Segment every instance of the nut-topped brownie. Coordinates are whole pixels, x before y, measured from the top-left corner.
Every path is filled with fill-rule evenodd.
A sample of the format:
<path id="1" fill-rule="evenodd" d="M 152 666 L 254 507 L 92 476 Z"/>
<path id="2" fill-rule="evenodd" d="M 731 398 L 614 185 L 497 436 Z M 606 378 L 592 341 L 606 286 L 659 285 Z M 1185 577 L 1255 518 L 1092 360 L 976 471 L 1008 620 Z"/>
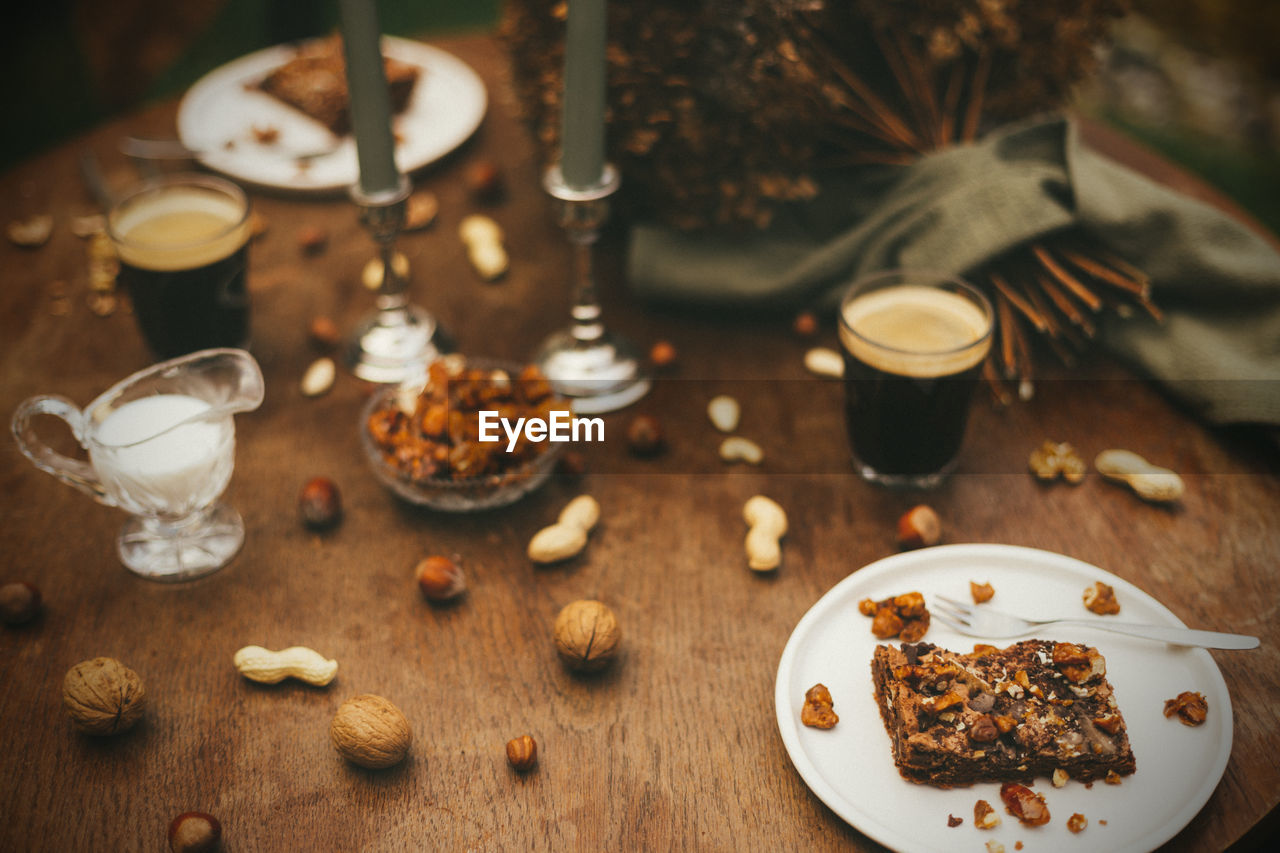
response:
<path id="1" fill-rule="evenodd" d="M 342 42 L 340 36 L 334 36 L 303 44 L 292 59 L 274 70 L 257 84 L 260 89 L 325 125 L 334 135 L 341 136 L 350 131 L 349 99 Z M 384 56 L 384 68 L 393 113 L 398 114 L 406 108 L 419 75 L 419 67 Z"/>
<path id="2" fill-rule="evenodd" d="M 911 781 L 946 787 L 980 782 L 1022 780 L 1063 771 L 1072 778 L 1084 781 L 1104 778 L 1110 770 L 1122 775 L 1133 773 L 1136 766 L 1124 721 L 1106 677 L 1105 659 L 1096 649 L 1076 644 L 1027 639 L 1003 649 L 979 644 L 970 655 L 953 652 L 925 643 L 903 643 L 900 648 L 880 645 L 873 654 L 872 671 L 877 703 L 892 744 L 894 760 L 902 776 Z"/>

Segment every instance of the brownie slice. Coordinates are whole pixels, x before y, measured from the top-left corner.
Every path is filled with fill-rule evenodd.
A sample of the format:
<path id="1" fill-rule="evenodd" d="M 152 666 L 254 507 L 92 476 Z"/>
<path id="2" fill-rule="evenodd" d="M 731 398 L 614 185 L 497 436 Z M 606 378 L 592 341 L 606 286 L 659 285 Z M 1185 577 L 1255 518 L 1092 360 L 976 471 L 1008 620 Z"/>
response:
<path id="1" fill-rule="evenodd" d="M 257 88 L 320 122 L 336 135 L 340 136 L 350 132 L 349 99 L 341 37 L 337 35 L 302 45 L 293 59 L 275 69 L 257 84 Z M 384 65 L 393 113 L 397 114 L 406 109 L 420 70 L 414 65 L 384 57 Z"/>
<path id="2" fill-rule="evenodd" d="M 1026 780 L 1063 770 L 1069 777 L 1084 781 L 1104 778 L 1109 771 L 1122 775 L 1133 773 L 1136 766 L 1123 719 L 1106 676 L 1104 658 L 1096 649 L 1069 643 L 1027 639 L 1003 649 L 978 645 L 972 654 L 956 653 L 923 643 L 876 647 L 871 664 L 876 701 L 892 744 L 893 758 L 902 776 L 910 781 L 946 787 L 982 782 Z"/>

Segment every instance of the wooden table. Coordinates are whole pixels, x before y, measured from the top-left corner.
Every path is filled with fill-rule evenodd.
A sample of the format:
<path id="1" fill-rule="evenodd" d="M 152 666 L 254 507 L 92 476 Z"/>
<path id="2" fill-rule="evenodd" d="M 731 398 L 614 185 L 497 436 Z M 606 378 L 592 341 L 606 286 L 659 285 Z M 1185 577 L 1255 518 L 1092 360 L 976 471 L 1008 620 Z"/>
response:
<path id="1" fill-rule="evenodd" d="M 327 313 L 348 329 L 373 301 L 357 280 L 373 249 L 349 203 L 255 194 L 253 202 L 270 227 L 252 248 L 254 350 L 268 381 L 262 409 L 237 419 L 237 469 L 227 497 L 247 521 L 247 544 L 231 565 L 206 579 L 170 587 L 135 578 L 118 564 L 112 544 L 123 517 L 37 472 L 8 441 L 0 443 L 0 577 L 39 584 L 47 607 L 36 625 L 0 631 L 0 849 L 158 850 L 173 815 L 195 808 L 221 817 L 227 850 L 574 849 L 876 849 L 812 795 L 786 756 L 773 711 L 773 686 L 780 653 L 796 622 L 824 592 L 856 568 L 895 551 L 895 519 L 920 497 L 878 490 L 850 472 L 836 385 L 806 377 L 788 318 L 719 317 L 646 309 L 627 300 L 616 236 L 602 256 L 608 322 L 643 343 L 666 337 L 681 353 L 680 367 L 634 410 L 656 413 L 666 424 L 670 450 L 651 462 L 629 457 L 620 438 L 631 412 L 608 416 L 605 443 L 586 448 L 590 471 L 581 481 L 558 479 L 512 508 L 471 516 L 433 514 L 396 502 L 371 475 L 359 448 L 356 421 L 367 388 L 345 373 L 326 397 L 303 399 L 297 382 L 316 353 L 306 339 L 308 320 Z M 977 405 L 961 472 L 928 498 L 944 520 L 946 542 L 1013 543 L 1087 560 L 1133 581 L 1194 626 L 1262 635 L 1259 651 L 1215 654 L 1235 708 L 1234 747 L 1225 776 L 1207 805 L 1170 847 L 1205 852 L 1264 835 L 1280 797 L 1280 622 L 1275 618 L 1280 567 L 1280 481 L 1275 449 L 1243 433 L 1205 429 L 1157 390 L 1101 357 L 1075 374 L 1094 381 L 1043 382 L 1034 401 L 1005 410 Z M 488 37 L 462 37 L 444 43 L 487 79 L 493 104 L 481 132 L 459 152 L 418 179 L 441 199 L 439 222 L 401 241 L 413 267 L 414 297 L 439 315 L 467 353 L 522 360 L 565 317 L 567 249 L 539 188 L 539 164 L 517 119 L 502 52 Z M 128 177 L 113 147 L 121 133 L 171 133 L 174 102 L 109 123 L 0 177 L 4 218 L 50 211 L 59 221 L 50 244 L 33 251 L 0 244 L 0 412 L 35 393 L 63 393 L 82 404 L 150 360 L 127 312 L 99 318 L 88 311 L 85 244 L 67 230 L 68 217 L 91 210 L 76 169 L 81 149 L 96 151 L 117 181 Z M 1088 457 L 1108 446 L 1128 447 L 1181 471 L 1190 488 L 1176 510 L 1147 504 L 1094 476 L 1078 487 L 1038 485 L 1024 470 L 1027 452 L 1047 437 L 1071 441 Z M 151 701 L 143 725 L 126 736 L 100 740 L 75 734 L 60 707 L 61 677 L 77 660 L 116 656 L 141 674 Z M 328 723 L 341 701 L 364 691 L 389 696 L 413 722 L 412 757 L 394 770 L 370 773 L 345 764 L 329 745 Z M 455 228 L 477 206 L 466 197 L 462 167 L 479 156 L 494 159 L 507 175 L 508 200 L 488 211 L 503 225 L 514 264 L 502 283 L 482 284 L 468 267 Z M 620 659 L 599 678 L 575 678 L 558 663 L 551 640 L 551 620 L 569 600 L 600 597 L 618 613 L 624 638 Z M 312 646 L 341 661 L 339 680 L 329 688 L 252 685 L 231 668 L 232 653 L 245 644 Z M 523 554 L 527 539 L 581 491 L 597 496 L 605 515 L 584 556 L 558 568 L 534 569 Z M 776 498 L 792 518 L 782 570 L 757 576 L 744 567 L 742 501 L 759 491 Z M 702 407 L 720 389 L 745 401 L 744 431 L 760 440 L 767 456 L 760 469 L 723 469 Z M 417 594 L 412 568 L 428 552 L 462 555 L 470 592 L 456 607 L 431 607 Z M 346 520 L 329 535 L 307 532 L 296 515 L 298 488 L 319 473 L 341 485 Z M 542 760 L 535 773 L 518 777 L 504 762 L 504 742 L 527 731 L 538 739 Z M 323 254 L 303 256 L 296 234 L 306 224 L 330 231 Z M 52 315 L 49 284 L 57 278 L 72 292 L 71 314 Z"/>

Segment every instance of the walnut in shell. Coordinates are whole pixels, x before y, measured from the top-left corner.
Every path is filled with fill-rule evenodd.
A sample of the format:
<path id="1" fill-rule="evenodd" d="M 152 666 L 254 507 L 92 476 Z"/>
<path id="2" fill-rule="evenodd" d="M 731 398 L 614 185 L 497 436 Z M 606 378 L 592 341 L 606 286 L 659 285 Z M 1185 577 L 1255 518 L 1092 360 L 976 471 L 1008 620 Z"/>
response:
<path id="1" fill-rule="evenodd" d="M 569 667 L 578 671 L 589 672 L 601 669 L 615 656 L 620 638 L 618 622 L 613 611 L 601 602 L 593 600 L 580 600 L 569 604 L 561 610 L 555 621 L 554 634 L 558 654 Z"/>
<path id="2" fill-rule="evenodd" d="M 365 768 L 378 769 L 392 766 L 403 760 L 412 743 L 412 732 L 408 720 L 398 707 L 384 697 L 371 694 L 362 694 L 350 698 L 340 706 L 331 723 L 330 734 L 335 749 L 347 760 Z"/>
<path id="3" fill-rule="evenodd" d="M 145 692 L 139 675 L 114 658 L 99 657 L 76 664 L 66 674 L 63 685 L 63 703 L 75 727 L 82 732 L 92 735 L 110 735 L 122 733 L 132 728 L 142 716 L 145 709 Z"/>

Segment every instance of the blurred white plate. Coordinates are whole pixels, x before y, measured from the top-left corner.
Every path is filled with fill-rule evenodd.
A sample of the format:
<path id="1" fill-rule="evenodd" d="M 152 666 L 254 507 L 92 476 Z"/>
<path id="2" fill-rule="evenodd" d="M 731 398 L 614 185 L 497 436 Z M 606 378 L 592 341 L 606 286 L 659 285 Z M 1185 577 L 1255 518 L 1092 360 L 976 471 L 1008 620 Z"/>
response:
<path id="1" fill-rule="evenodd" d="M 1166 645 L 1085 627 L 1050 629 L 1040 639 L 1081 642 L 1097 647 L 1107 661 L 1107 673 L 1127 726 L 1138 769 L 1118 786 L 1095 783 L 1090 790 L 1075 780 L 1056 790 L 1047 779 L 1037 779 L 1032 789 L 1044 795 L 1052 817 L 1045 827 L 1025 827 L 1005 812 L 995 782 L 947 790 L 907 782 L 898 774 L 873 692 L 870 664 L 877 641 L 856 605 L 863 597 L 878 600 L 909 591 L 969 600 L 968 581 L 991 582 L 996 592 L 991 606 L 1032 618 L 1066 615 L 1088 617 L 1080 596 L 1097 579 L 1114 586 L 1125 621 L 1184 626 L 1167 608 L 1127 581 L 1082 561 L 1035 549 L 996 545 L 951 545 L 894 555 L 858 570 L 831 589 L 801 619 L 784 649 L 776 678 L 775 703 L 781 735 L 792 761 L 809 788 L 840 817 L 881 844 L 902 851 L 982 850 L 986 840 L 999 840 L 1009 852 L 1020 839 L 1028 851 L 1141 851 L 1154 849 L 1178 833 L 1206 803 L 1225 770 L 1232 744 L 1232 709 L 1224 680 L 1208 651 Z M 839 721 L 830 731 L 803 726 L 799 718 L 805 691 L 820 681 L 829 687 Z M 1208 720 L 1195 729 L 1163 716 L 1164 701 L 1188 690 L 1201 692 L 1208 700 Z M 934 619 L 924 641 L 965 652 L 982 639 L 958 635 Z M 1002 815 L 1001 827 L 981 831 L 973 826 L 973 805 L 984 798 Z M 1066 830 L 1066 819 L 1076 811 L 1088 817 L 1088 827 L 1077 836 Z M 960 827 L 947 827 L 949 813 L 965 820 Z M 1017 640 L 990 640 L 1001 648 Z"/>
<path id="2" fill-rule="evenodd" d="M 200 79 L 184 95 L 177 116 L 178 136 L 185 145 L 202 153 L 200 162 L 212 169 L 251 184 L 285 190 L 320 193 L 348 190 L 359 178 L 354 142 L 350 135 L 337 139 L 322 125 L 251 85 L 295 56 L 295 45 L 280 45 L 249 54 L 217 68 Z M 382 47 L 386 56 L 418 66 L 421 71 L 406 109 L 393 119 L 397 135 L 396 160 L 402 172 L 409 173 L 440 159 L 466 141 L 482 122 L 488 104 L 485 86 L 473 69 L 451 54 L 434 47 L 406 39 L 385 36 Z M 278 138 L 270 145 L 257 141 L 254 128 L 277 130 Z M 324 151 L 337 144 L 331 152 L 308 159 L 302 169 L 292 153 Z"/>

